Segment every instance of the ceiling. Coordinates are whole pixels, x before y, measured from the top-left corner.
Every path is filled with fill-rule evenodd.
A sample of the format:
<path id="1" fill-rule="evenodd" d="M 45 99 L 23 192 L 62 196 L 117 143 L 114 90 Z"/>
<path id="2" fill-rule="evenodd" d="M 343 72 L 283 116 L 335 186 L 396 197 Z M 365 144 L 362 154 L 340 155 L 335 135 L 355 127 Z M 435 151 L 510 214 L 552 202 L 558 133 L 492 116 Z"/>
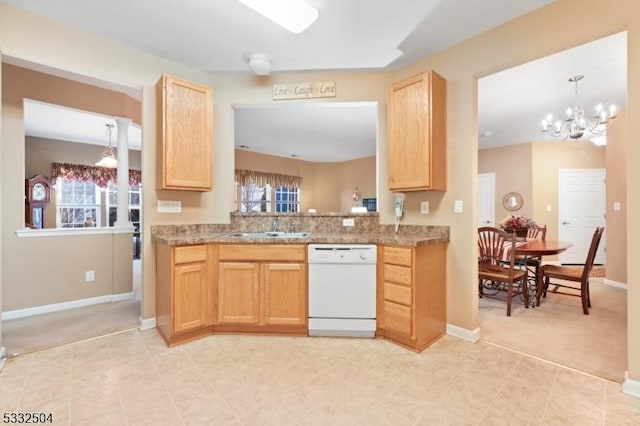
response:
<path id="1" fill-rule="evenodd" d="M 55 21 L 124 43 L 200 70 L 212 72 L 250 72 L 243 57 L 248 53 L 262 53 L 270 56 L 274 71 L 391 69 L 405 66 L 433 53 L 458 43 L 547 4 L 552 0 L 347 0 L 305 0 L 319 10 L 319 17 L 311 27 L 298 35 L 289 32 L 236 0 L 135 0 L 1 0 L 6 3 L 46 16 Z"/>
<path id="2" fill-rule="evenodd" d="M 408 65 L 430 54 L 451 46 L 552 2 L 552 0 L 418 0 L 367 0 L 306 0 L 319 9 L 319 18 L 311 27 L 300 34 L 290 33 L 235 0 L 202 1 L 198 0 L 138 0 L 134 2 L 123 0 L 0 0 L 71 26 L 131 45 L 159 56 L 211 73 L 250 72 L 244 59 L 248 53 L 264 53 L 271 57 L 274 72 L 324 70 L 391 70 Z M 573 87 L 567 81 L 572 75 L 585 74 L 580 86 L 581 99 L 586 111 L 596 100 L 615 102 L 620 108 L 626 105 L 626 35 L 609 38 L 480 79 L 478 84 L 479 146 L 485 148 L 544 139 L 539 129 L 541 120 L 549 111 L 559 115 L 573 102 Z M 286 157 L 295 154 L 304 160 L 308 154 L 287 147 L 298 147 L 300 135 L 319 135 L 323 129 L 315 128 L 293 130 L 275 127 L 267 128 L 265 122 L 248 128 L 236 126 L 240 144 L 254 146 L 268 134 L 295 135 L 291 140 L 279 139 L 285 146 L 272 148 Z M 369 151 L 357 154 L 359 144 L 346 151 L 346 139 L 333 135 L 314 145 L 325 147 L 324 161 L 334 161 L 336 153 L 343 151 L 351 155 L 367 156 Z M 349 118 L 349 113 L 362 114 L 357 108 L 347 109 L 338 112 L 344 130 L 349 123 L 356 124 L 352 134 L 362 135 L 362 116 Z M 270 111 L 272 125 L 291 125 L 291 111 Z M 307 108 L 308 117 L 295 120 L 298 126 L 322 122 L 317 108 Z M 51 123 L 77 128 L 78 119 L 61 118 Z M 91 139 L 105 139 L 104 122 L 100 122 Z M 239 107 L 235 112 L 250 114 Z"/>
<path id="3" fill-rule="evenodd" d="M 584 75 L 584 79 L 579 82 L 579 99 L 586 113 L 590 113 L 599 102 L 615 104 L 618 109 L 626 107 L 626 32 L 622 32 L 512 68 L 483 78 L 478 81 L 478 121 L 479 147 L 483 149 L 520 143 L 546 140 L 541 124 L 547 113 L 551 113 L 556 117 L 564 117 L 566 108 L 574 105 L 575 99 L 574 84 L 567 80 L 574 75 Z M 589 139 L 590 135 L 586 134 L 582 139 Z"/>

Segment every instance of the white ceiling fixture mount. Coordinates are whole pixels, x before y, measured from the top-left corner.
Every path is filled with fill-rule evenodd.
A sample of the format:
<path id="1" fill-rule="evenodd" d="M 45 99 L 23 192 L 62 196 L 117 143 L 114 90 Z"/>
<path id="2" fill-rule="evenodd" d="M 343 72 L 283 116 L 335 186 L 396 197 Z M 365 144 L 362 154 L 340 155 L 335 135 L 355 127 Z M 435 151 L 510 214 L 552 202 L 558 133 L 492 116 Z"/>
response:
<path id="1" fill-rule="evenodd" d="M 107 127 L 106 133 L 109 139 L 108 145 L 106 149 L 102 154 L 102 158 L 97 162 L 95 164 L 96 166 L 108 168 L 117 168 L 117 160 L 114 153 L 111 141 L 112 130 L 114 126 L 113 124 L 106 124 L 106 129 Z"/>
<path id="2" fill-rule="evenodd" d="M 575 103 L 573 107 L 568 107 L 566 111 L 566 118 L 563 120 L 558 119 L 554 121 L 552 114 L 550 112 L 542 122 L 542 131 L 553 139 L 562 140 L 572 139 L 577 140 L 582 138 L 586 132 L 595 135 L 606 135 L 606 131 L 612 126 L 614 117 L 616 119 L 616 105 L 610 104 L 606 109 L 601 102 L 596 106 L 593 117 L 587 117 L 579 100 L 578 83 L 585 77 L 582 75 L 575 75 L 567 80 L 575 84 Z"/>
<path id="3" fill-rule="evenodd" d="M 303 0 L 237 0 L 240 2 L 291 32 L 297 34 L 302 32 L 314 23 L 318 16 L 318 10 Z"/>
<path id="4" fill-rule="evenodd" d="M 272 68 L 271 61 L 268 55 L 264 54 L 255 53 L 250 55 L 246 58 L 249 66 L 253 72 L 257 75 L 268 75 L 271 71 Z"/>

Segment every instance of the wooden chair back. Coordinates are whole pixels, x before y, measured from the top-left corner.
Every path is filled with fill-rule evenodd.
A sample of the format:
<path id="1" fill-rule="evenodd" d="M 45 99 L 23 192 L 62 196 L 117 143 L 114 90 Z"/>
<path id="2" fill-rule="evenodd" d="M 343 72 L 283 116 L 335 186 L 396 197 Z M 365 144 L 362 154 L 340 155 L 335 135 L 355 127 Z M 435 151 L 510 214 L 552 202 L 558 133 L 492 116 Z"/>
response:
<path id="1" fill-rule="evenodd" d="M 506 291 L 507 311 L 507 316 L 511 316 L 511 304 L 514 296 L 522 295 L 526 306 L 528 308 L 527 271 L 516 267 L 515 260 L 516 234 L 506 232 L 496 227 L 479 227 L 478 232 L 478 274 L 479 296 L 493 297 L 483 292 L 486 283 L 493 283 L 489 286 L 494 289 L 500 289 L 496 283 L 504 283 L 502 290 Z M 513 289 L 517 281 L 521 285 Z"/>
<path id="2" fill-rule="evenodd" d="M 499 228 L 493 227 L 480 227 L 478 230 L 479 263 L 499 265 L 508 260 L 505 256 L 505 250 L 515 246 L 516 234 L 507 233 Z M 514 263 L 513 250 L 511 256 L 510 257 L 512 267 Z"/>
<path id="3" fill-rule="evenodd" d="M 536 225 L 528 228 L 526 239 L 539 239 L 543 241 L 547 240 L 546 239 L 546 236 L 547 226 L 545 225 L 541 227 L 541 226 Z"/>
<path id="4" fill-rule="evenodd" d="M 582 301 L 583 314 L 588 315 L 588 310 L 591 306 L 589 284 L 589 278 L 595 259 L 596 254 L 604 231 L 604 227 L 597 227 L 594 232 L 584 266 L 581 268 L 553 265 L 543 265 L 537 279 L 537 287 L 536 302 L 539 306 L 541 296 L 546 297 L 548 290 L 553 293 L 580 297 Z M 550 285 L 554 286 L 554 290 L 549 290 Z M 571 285 L 571 282 L 579 283 L 579 285 Z M 551 279 L 562 280 L 552 282 Z M 566 289 L 570 291 L 560 291 L 560 289 Z"/>
<path id="5" fill-rule="evenodd" d="M 587 257 L 585 263 L 582 274 L 582 281 L 588 280 L 592 269 L 597 251 L 604 231 L 604 227 L 597 227 L 594 232 Z"/>

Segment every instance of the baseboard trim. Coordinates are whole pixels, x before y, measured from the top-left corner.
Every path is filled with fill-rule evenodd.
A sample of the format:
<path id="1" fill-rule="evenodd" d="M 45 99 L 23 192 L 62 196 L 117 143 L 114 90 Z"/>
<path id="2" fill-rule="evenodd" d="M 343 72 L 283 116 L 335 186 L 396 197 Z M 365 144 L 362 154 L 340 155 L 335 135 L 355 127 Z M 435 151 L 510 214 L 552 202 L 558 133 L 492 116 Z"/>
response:
<path id="1" fill-rule="evenodd" d="M 452 324 L 447 323 L 446 328 L 446 334 L 463 339 L 464 340 L 469 341 L 474 343 L 480 341 L 480 327 L 473 330 L 466 329 Z"/>
<path id="2" fill-rule="evenodd" d="M 1 317 L 2 320 L 9 320 L 27 317 L 46 313 L 50 313 L 70 309 L 94 305 L 103 303 L 114 302 L 132 299 L 134 295 L 132 291 L 128 293 L 125 293 L 101 296 L 53 304 L 2 312 Z"/>
<path id="3" fill-rule="evenodd" d="M 602 282 L 605 285 L 621 289 L 627 290 L 628 287 L 627 284 L 615 281 L 605 278 L 604 278 Z"/>
<path id="4" fill-rule="evenodd" d="M 156 319 L 155 317 L 151 318 L 146 318 L 139 317 L 139 322 L 138 329 L 141 331 L 152 329 L 156 327 Z"/>
<path id="5" fill-rule="evenodd" d="M 640 381 L 636 380 L 629 379 L 628 371 L 625 371 L 625 380 L 622 385 L 622 390 L 625 394 L 640 398 Z"/>

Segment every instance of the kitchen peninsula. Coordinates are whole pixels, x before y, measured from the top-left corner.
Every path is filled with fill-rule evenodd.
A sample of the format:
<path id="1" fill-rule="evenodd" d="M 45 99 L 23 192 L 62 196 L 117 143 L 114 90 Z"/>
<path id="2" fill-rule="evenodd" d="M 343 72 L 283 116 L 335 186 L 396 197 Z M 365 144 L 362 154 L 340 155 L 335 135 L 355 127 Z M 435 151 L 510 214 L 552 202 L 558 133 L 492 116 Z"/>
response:
<path id="1" fill-rule="evenodd" d="M 257 333 L 307 336 L 308 288 L 307 246 L 312 243 L 353 244 L 376 244 L 378 248 L 376 294 L 376 336 L 390 340 L 419 352 L 446 333 L 446 249 L 449 238 L 449 228 L 445 226 L 402 225 L 396 235 L 392 225 L 378 225 L 378 213 L 349 214 L 335 213 L 264 213 L 252 214 L 232 213 L 230 224 L 163 225 L 151 227 L 156 249 L 156 312 L 157 328 L 167 344 L 171 346 L 212 334 L 225 333 Z"/>

